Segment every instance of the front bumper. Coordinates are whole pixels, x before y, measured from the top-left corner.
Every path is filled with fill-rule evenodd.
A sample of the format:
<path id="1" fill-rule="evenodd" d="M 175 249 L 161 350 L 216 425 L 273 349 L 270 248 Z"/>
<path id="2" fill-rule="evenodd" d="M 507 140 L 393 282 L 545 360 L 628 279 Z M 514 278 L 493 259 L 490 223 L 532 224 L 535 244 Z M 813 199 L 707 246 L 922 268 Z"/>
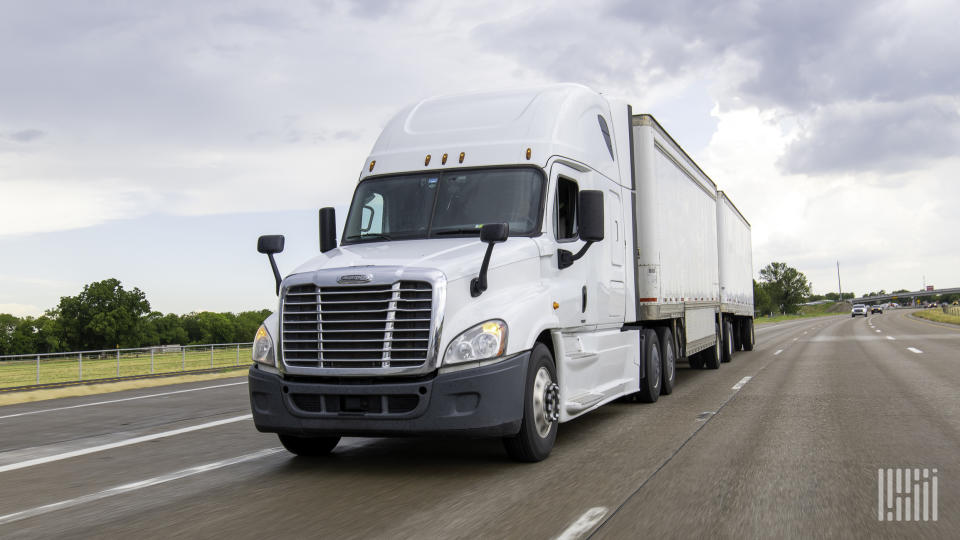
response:
<path id="1" fill-rule="evenodd" d="M 443 374 L 417 380 L 391 381 L 387 378 L 364 382 L 341 378 L 336 382 L 312 382 L 305 378 L 288 380 L 253 366 L 249 371 L 249 391 L 254 422 L 259 431 L 294 435 L 395 436 L 426 434 L 446 434 L 470 436 L 504 436 L 517 434 L 522 419 L 525 382 L 530 353 L 526 351 L 492 365 Z"/>

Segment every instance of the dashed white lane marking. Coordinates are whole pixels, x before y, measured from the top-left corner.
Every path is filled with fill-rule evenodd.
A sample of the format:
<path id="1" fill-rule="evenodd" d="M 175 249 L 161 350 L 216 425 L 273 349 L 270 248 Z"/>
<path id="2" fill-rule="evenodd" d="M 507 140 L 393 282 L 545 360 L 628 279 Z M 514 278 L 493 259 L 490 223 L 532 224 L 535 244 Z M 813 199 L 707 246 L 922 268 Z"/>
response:
<path id="1" fill-rule="evenodd" d="M 874 330 L 876 331 L 874 332 L 881 333 L 881 330 L 877 329 L 878 330 Z"/>
<path id="2" fill-rule="evenodd" d="M 11 464 L 0 466 L 0 473 L 21 469 L 80 456 L 154 440 L 169 437 L 218 426 L 250 419 L 253 418 L 251 414 L 238 416 L 163 432 L 151 434 L 77 450 Z"/>
<path id="3" fill-rule="evenodd" d="M 745 376 L 737 383 L 732 387 L 732 390 L 738 391 L 748 382 L 752 379 L 752 376 Z"/>
<path id="4" fill-rule="evenodd" d="M 282 448 L 271 448 L 240 456 L 185 469 L 171 473 L 111 488 L 91 494 L 0 516 L 0 526 L 13 522 L 76 506 L 87 503 L 157 485 L 233 465 L 255 460 L 281 452 Z"/>
<path id="5" fill-rule="evenodd" d="M 558 536 L 557 535 L 556 540 L 572 540 L 580 538 L 590 531 L 608 512 L 607 507 L 595 507 L 588 510 Z"/>
<path id="6" fill-rule="evenodd" d="M 892 336 L 886 336 L 886 339 L 891 340 L 896 340 L 896 338 Z"/>
<path id="7" fill-rule="evenodd" d="M 795 338 L 797 337 L 793 338 L 793 341 L 798 341 L 799 338 Z"/>
<path id="8" fill-rule="evenodd" d="M 777 350 L 774 354 L 774 356 L 781 354 L 783 351 L 783 349 L 781 349 Z"/>
<path id="9" fill-rule="evenodd" d="M 54 408 L 31 411 L 1 416 L 0 419 L 10 418 L 56 411 L 80 408 L 106 404 L 116 403 L 171 395 L 232 386 L 247 384 L 247 380 L 242 382 L 222 384 L 161 393 L 111 400 Z"/>
<path id="10" fill-rule="evenodd" d="M 914 353 L 919 354 L 923 353 L 923 351 L 913 347 L 909 347 L 906 349 Z"/>

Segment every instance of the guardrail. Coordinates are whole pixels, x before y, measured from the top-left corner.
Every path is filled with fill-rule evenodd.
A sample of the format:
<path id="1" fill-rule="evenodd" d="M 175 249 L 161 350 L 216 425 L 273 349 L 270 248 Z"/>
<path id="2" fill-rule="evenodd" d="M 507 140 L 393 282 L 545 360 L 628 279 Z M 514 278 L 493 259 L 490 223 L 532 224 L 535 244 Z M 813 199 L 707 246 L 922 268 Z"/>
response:
<path id="1" fill-rule="evenodd" d="M 183 372 L 238 366 L 250 360 L 253 343 L 229 343 L 223 344 L 189 345 L 170 345 L 136 348 L 0 356 L 0 388 L 89 381 L 159 374 Z"/>

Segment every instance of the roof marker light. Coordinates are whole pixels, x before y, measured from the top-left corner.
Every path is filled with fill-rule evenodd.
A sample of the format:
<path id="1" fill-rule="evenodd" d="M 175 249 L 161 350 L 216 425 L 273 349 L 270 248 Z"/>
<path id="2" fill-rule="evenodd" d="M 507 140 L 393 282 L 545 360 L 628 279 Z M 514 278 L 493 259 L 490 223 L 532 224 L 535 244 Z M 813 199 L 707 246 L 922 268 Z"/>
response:
<path id="1" fill-rule="evenodd" d="M 461 152 L 459 155 L 459 163 L 463 163 L 465 156 L 465 152 Z"/>
<path id="2" fill-rule="evenodd" d="M 431 159 L 431 155 L 429 154 L 427 154 L 425 158 L 424 165 L 427 166 L 429 165 Z"/>
<path id="3" fill-rule="evenodd" d="M 531 159 L 532 150 L 528 147 L 526 150 L 526 159 L 529 160 Z"/>
<path id="4" fill-rule="evenodd" d="M 445 153 L 442 156 L 441 164 L 444 165 L 445 165 L 447 161 L 448 155 L 449 154 Z"/>
<path id="5" fill-rule="evenodd" d="M 371 160 L 369 164 L 369 168 L 368 169 L 371 173 L 374 168 L 376 162 L 375 160 Z"/>

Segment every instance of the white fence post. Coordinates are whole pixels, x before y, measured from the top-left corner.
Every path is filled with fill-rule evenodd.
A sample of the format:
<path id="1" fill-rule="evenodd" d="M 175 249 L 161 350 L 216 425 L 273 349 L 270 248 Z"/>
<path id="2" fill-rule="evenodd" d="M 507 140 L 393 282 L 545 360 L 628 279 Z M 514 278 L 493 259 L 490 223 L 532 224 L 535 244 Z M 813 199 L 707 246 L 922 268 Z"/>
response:
<path id="1" fill-rule="evenodd" d="M 116 368 L 116 376 L 119 377 L 120 375 L 120 353 L 119 349 L 117 349 L 116 356 L 117 361 Z"/>
<path id="2" fill-rule="evenodd" d="M 181 346 L 182 358 L 182 360 L 181 371 L 185 370 L 185 346 Z"/>
<path id="3" fill-rule="evenodd" d="M 78 380 L 82 382 L 82 366 L 83 356 L 81 351 L 79 354 L 78 352 Z"/>
<path id="4" fill-rule="evenodd" d="M 213 368 L 214 362 L 214 348 L 212 344 L 210 347 L 210 367 Z"/>
<path id="5" fill-rule="evenodd" d="M 40 385 L 40 357 L 41 356 L 37 355 L 36 360 L 36 384 Z"/>
<path id="6" fill-rule="evenodd" d="M 240 360 L 240 346 L 241 345 L 237 344 L 237 348 L 236 365 L 239 366 Z"/>
<path id="7" fill-rule="evenodd" d="M 153 374 L 154 372 L 154 348 L 151 347 L 150 352 L 151 350 L 151 360 L 150 373 Z"/>

